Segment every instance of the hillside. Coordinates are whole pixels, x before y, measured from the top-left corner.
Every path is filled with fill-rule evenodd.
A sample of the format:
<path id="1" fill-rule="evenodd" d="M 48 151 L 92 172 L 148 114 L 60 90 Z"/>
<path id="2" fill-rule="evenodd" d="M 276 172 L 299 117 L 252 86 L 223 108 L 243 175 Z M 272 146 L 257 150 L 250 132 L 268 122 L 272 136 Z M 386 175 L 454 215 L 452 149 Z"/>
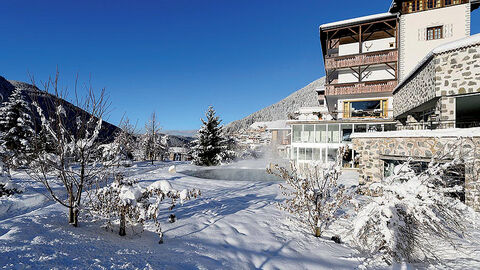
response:
<path id="1" fill-rule="evenodd" d="M 230 123 L 225 127 L 227 132 L 231 133 L 239 130 L 247 128 L 255 122 L 260 122 L 282 120 L 287 119 L 288 114 L 297 110 L 301 107 L 305 107 L 318 106 L 318 97 L 315 89 L 324 85 L 324 77 L 316 80 L 299 90 L 298 90 L 282 100 L 276 103 L 258 111 L 242 119 Z"/>
<path id="2" fill-rule="evenodd" d="M 21 89 L 28 103 L 32 103 L 32 98 L 38 101 L 43 110 L 48 114 L 49 109 L 54 107 L 52 105 L 56 97 L 52 95 L 40 90 L 36 87 L 30 84 L 12 80 L 6 80 L 4 77 L 0 76 L 0 103 L 7 100 L 11 93 L 17 88 Z M 103 125 L 100 136 L 105 142 L 109 142 L 113 140 L 115 133 L 120 130 L 118 127 L 103 120 Z M 169 146 L 174 147 L 181 147 L 191 142 L 193 138 L 188 136 L 170 135 L 169 138 Z M 77 115 L 86 113 L 85 111 L 66 101 L 64 104 L 65 109 L 69 119 L 75 119 Z M 40 122 L 38 115 L 34 114 L 34 120 L 37 124 Z M 73 129 L 73 126 L 69 127 Z"/>
<path id="3" fill-rule="evenodd" d="M 0 76 L 0 101 L 2 102 L 7 100 L 13 90 L 17 88 L 21 90 L 27 102 L 31 104 L 32 100 L 36 100 L 44 112 L 48 115 L 54 107 L 56 97 L 44 91 L 43 91 L 32 85 L 27 83 L 11 80 L 6 80 L 4 77 Z M 116 126 L 105 121 L 103 121 L 102 129 L 100 132 L 100 138 L 106 142 L 112 141 L 114 132 L 120 130 Z M 76 116 L 86 114 L 87 112 L 67 101 L 63 103 L 68 119 L 76 119 Z M 33 114 L 34 123 L 39 124 L 40 120 L 38 114 Z M 67 128 L 74 128 L 74 121 L 71 123 L 67 123 Z"/>

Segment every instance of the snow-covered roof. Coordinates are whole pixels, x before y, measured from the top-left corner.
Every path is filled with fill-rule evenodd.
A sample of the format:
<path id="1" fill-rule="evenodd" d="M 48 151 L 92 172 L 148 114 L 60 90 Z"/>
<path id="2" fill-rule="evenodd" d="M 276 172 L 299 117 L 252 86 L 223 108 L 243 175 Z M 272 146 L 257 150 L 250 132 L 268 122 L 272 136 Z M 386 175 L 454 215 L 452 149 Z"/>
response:
<path id="1" fill-rule="evenodd" d="M 417 73 L 417 71 L 433 58 L 436 55 L 446 53 L 452 51 L 458 50 L 464 48 L 480 45 L 480 34 L 476 34 L 471 36 L 450 42 L 439 46 L 435 48 L 426 55 L 403 79 L 399 82 L 397 86 L 394 90 L 393 93 L 397 92 L 413 75 Z"/>
<path id="2" fill-rule="evenodd" d="M 389 12 L 385 13 L 377 14 L 372 15 L 355 18 L 339 21 L 320 25 L 320 29 L 326 30 L 324 29 L 339 27 L 351 25 L 372 21 L 384 19 L 397 16 L 396 15 Z"/>
<path id="3" fill-rule="evenodd" d="M 352 134 L 350 138 L 408 138 L 431 137 L 439 138 L 444 137 L 480 137 L 480 128 L 467 128 L 463 129 L 454 128 L 450 129 L 423 130 L 404 130 L 398 131 L 378 132 L 356 133 Z"/>
<path id="4" fill-rule="evenodd" d="M 289 129 L 289 128 L 286 123 L 287 123 L 287 120 L 279 120 L 275 121 L 261 122 L 256 122 L 249 126 L 252 129 L 266 128 L 267 130 L 272 129 Z"/>

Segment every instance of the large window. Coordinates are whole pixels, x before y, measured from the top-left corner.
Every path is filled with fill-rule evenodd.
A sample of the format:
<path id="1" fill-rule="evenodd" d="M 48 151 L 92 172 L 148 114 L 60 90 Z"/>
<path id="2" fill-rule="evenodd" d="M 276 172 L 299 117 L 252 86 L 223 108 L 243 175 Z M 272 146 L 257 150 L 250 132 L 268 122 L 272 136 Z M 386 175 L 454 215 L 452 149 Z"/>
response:
<path id="1" fill-rule="evenodd" d="M 325 143 L 327 142 L 327 138 L 326 125 L 316 125 L 315 128 L 315 143 Z"/>
<path id="2" fill-rule="evenodd" d="M 387 100 L 366 100 L 362 101 L 344 101 L 344 118 L 367 117 L 371 118 L 373 117 L 379 118 L 383 118 L 387 117 L 388 113 L 388 107 Z"/>
<path id="3" fill-rule="evenodd" d="M 293 125 L 293 142 L 298 143 L 296 142 L 301 142 L 302 126 L 303 125 Z"/>
<path id="4" fill-rule="evenodd" d="M 314 143 L 314 125 L 304 125 L 304 129 L 302 135 L 302 142 Z"/>
<path id="5" fill-rule="evenodd" d="M 436 26 L 438 27 L 433 27 L 427 28 L 427 40 L 433 40 L 442 39 L 443 37 L 443 26 Z"/>
<path id="6" fill-rule="evenodd" d="M 339 126 L 338 124 L 328 125 L 328 141 L 331 143 L 336 143 L 340 142 L 340 135 Z"/>

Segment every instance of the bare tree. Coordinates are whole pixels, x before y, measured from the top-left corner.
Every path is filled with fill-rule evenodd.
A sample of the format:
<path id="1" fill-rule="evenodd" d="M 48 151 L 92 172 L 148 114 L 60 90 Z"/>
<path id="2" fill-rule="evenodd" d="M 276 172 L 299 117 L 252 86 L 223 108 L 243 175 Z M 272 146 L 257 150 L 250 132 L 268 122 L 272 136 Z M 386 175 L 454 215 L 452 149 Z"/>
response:
<path id="1" fill-rule="evenodd" d="M 45 186 L 49 193 L 49 197 L 67 208 L 69 212 L 69 223 L 78 227 L 78 218 L 82 200 L 82 192 L 90 185 L 103 176 L 105 167 L 98 163 L 97 149 L 101 143 L 99 137 L 102 126 L 102 119 L 105 115 L 109 106 L 104 89 L 96 93 L 91 85 L 85 85 L 85 93 L 83 98 L 79 97 L 77 90 L 78 76 L 75 81 L 75 107 L 65 101 L 67 97 L 67 89 L 59 87 L 59 72 L 57 71 L 54 78 L 50 77 L 43 85 L 45 91 L 38 91 L 33 98 L 33 104 L 41 120 L 41 127 L 50 135 L 55 151 L 36 153 L 36 157 L 29 168 L 29 173 L 31 177 Z M 45 107 L 49 107 L 46 111 L 42 110 L 41 101 Z M 61 185 L 61 190 L 55 187 Z M 35 85 L 33 78 L 31 82 Z"/>
<path id="2" fill-rule="evenodd" d="M 143 146 L 144 150 L 145 158 L 151 161 L 152 165 L 155 159 L 156 161 L 167 149 L 167 136 L 160 133 L 161 128 L 159 123 L 155 112 L 153 112 L 149 120 L 145 126 L 145 133 L 143 137 Z"/>

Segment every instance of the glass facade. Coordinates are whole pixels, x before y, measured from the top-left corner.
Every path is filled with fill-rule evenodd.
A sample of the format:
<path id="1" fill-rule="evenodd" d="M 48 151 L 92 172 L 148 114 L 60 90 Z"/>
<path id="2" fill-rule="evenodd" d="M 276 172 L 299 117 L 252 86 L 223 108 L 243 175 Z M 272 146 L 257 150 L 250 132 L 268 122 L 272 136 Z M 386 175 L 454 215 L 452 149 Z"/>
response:
<path id="1" fill-rule="evenodd" d="M 338 148 L 351 142 L 351 135 L 355 133 L 376 132 L 395 130 L 395 123 L 373 123 L 369 124 L 363 123 L 330 123 L 326 124 L 292 124 L 292 140 L 291 159 L 303 163 L 311 161 L 318 161 L 323 163 L 336 161 Z M 355 151 L 350 150 L 348 156 L 343 156 L 343 166 L 354 168 L 359 165 L 354 162 Z"/>

